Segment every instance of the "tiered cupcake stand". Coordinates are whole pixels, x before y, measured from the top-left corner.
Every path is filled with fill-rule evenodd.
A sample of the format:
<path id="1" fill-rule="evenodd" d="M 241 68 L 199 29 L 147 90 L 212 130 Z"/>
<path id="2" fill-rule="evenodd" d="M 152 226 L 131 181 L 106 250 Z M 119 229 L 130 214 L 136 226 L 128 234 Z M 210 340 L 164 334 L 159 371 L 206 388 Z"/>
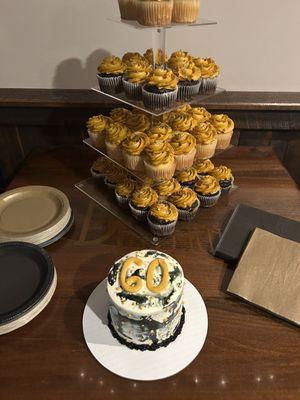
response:
<path id="1" fill-rule="evenodd" d="M 113 193 L 104 183 L 93 177 L 89 177 L 74 186 L 109 212 L 142 237 L 154 245 L 158 245 L 164 238 L 154 237 L 148 227 L 147 223 L 142 223 L 135 220 L 129 211 L 121 209 L 118 205 Z M 119 23 L 131 29 L 142 30 L 147 30 L 152 32 L 152 46 L 154 56 L 158 50 L 162 50 L 165 54 L 167 31 L 174 29 L 180 29 L 194 27 L 200 27 L 214 25 L 218 22 L 202 19 L 198 19 L 195 23 L 189 24 L 179 24 L 173 23 L 169 26 L 159 28 L 155 27 L 143 26 L 134 21 L 117 20 L 111 19 L 110 22 Z M 96 88 L 91 89 L 96 92 L 130 106 L 134 108 L 139 109 L 149 114 L 152 118 L 159 117 L 186 104 L 199 104 L 209 98 L 226 90 L 219 88 L 212 94 L 205 95 L 201 94 L 194 96 L 189 102 L 182 102 L 178 101 L 172 108 L 157 111 L 149 110 L 144 106 L 142 101 L 137 101 L 129 100 L 124 93 L 110 95 Z M 83 143 L 101 155 L 109 159 L 114 163 L 125 170 L 140 181 L 142 179 L 132 171 L 128 170 L 124 166 L 107 156 L 107 154 L 93 146 L 90 139 L 84 139 Z M 188 223 L 179 221 L 175 232 L 180 231 L 181 227 Z M 223 151 L 216 151 L 216 155 Z M 194 219 L 197 221 L 198 216 Z M 202 214 L 200 209 L 199 214 Z M 194 221 L 188 222 L 193 223 Z"/>

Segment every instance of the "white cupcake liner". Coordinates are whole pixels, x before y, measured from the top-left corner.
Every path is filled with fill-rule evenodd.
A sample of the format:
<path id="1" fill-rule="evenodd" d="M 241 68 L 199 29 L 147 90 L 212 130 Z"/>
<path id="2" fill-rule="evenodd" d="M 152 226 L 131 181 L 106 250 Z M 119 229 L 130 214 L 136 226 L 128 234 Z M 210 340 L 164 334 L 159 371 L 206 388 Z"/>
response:
<path id="1" fill-rule="evenodd" d="M 144 159 L 144 164 L 146 176 L 156 181 L 167 180 L 171 179 L 174 176 L 176 165 L 175 161 L 171 163 L 165 165 L 161 165 L 156 167 L 149 164 Z"/>
<path id="2" fill-rule="evenodd" d="M 192 23 L 196 21 L 198 17 L 200 8 L 200 0 L 174 0 L 173 12 L 172 21 L 178 23 Z"/>
<path id="3" fill-rule="evenodd" d="M 229 147 L 233 134 L 233 130 L 232 132 L 226 133 L 218 133 L 217 138 L 217 143 L 216 147 L 217 149 L 221 149 L 223 150 Z"/>
<path id="4" fill-rule="evenodd" d="M 178 92 L 177 99 L 181 101 L 189 100 L 190 99 L 194 96 L 198 94 L 200 89 L 201 83 L 201 79 L 199 82 L 193 85 L 189 85 L 179 84 L 178 87 Z"/>
<path id="5" fill-rule="evenodd" d="M 132 206 L 131 201 L 129 203 L 129 207 L 134 218 L 139 221 L 145 221 L 147 220 L 148 210 L 141 210 L 137 209 Z"/>
<path id="6" fill-rule="evenodd" d="M 119 206 L 123 209 L 129 209 L 129 198 L 127 198 L 120 196 L 115 190 L 115 195 Z"/>
<path id="7" fill-rule="evenodd" d="M 137 14 L 137 12 L 136 7 L 137 9 L 136 1 L 138 0 L 118 0 L 119 4 L 120 13 L 121 15 L 121 19 L 130 20 L 136 20 Z"/>
<path id="8" fill-rule="evenodd" d="M 93 146 L 97 148 L 98 149 L 105 149 L 105 134 L 103 133 L 95 133 L 88 130 L 88 134 L 92 142 Z"/>
<path id="9" fill-rule="evenodd" d="M 142 25 L 149 26 L 163 26 L 170 25 L 172 21 L 173 0 L 160 2 L 148 1 L 137 1 L 137 18 L 138 22 Z"/>
<path id="10" fill-rule="evenodd" d="M 218 85 L 219 78 L 217 77 L 215 78 L 202 78 L 200 87 L 199 94 L 210 94 L 215 93 L 216 90 Z"/>
<path id="11" fill-rule="evenodd" d="M 190 221 L 194 219 L 197 214 L 198 211 L 200 206 L 200 201 L 197 197 L 197 206 L 192 210 L 186 210 L 178 208 L 177 207 L 179 214 L 179 220 L 186 221 Z"/>
<path id="12" fill-rule="evenodd" d="M 193 165 L 196 153 L 196 148 L 189 152 L 191 153 L 179 155 L 175 155 L 176 165 L 176 169 L 177 171 L 181 171 L 191 167 Z"/>
<path id="13" fill-rule="evenodd" d="M 126 97 L 129 99 L 138 101 L 141 100 L 142 100 L 142 84 L 133 83 L 126 81 L 123 77 L 123 85 Z"/>
<path id="14" fill-rule="evenodd" d="M 114 77 L 103 77 L 98 74 L 97 75 L 98 81 L 101 92 L 102 91 L 109 94 L 117 94 L 122 92 L 123 90 L 122 75 Z"/>
<path id="15" fill-rule="evenodd" d="M 111 158 L 117 162 L 121 164 L 123 163 L 123 157 L 122 150 L 120 145 L 116 145 L 107 141 L 105 142 L 106 146 L 106 150 L 107 156 Z"/>
<path id="16" fill-rule="evenodd" d="M 124 165 L 129 169 L 134 171 L 138 171 L 143 172 L 144 170 L 144 164 L 143 159 L 141 155 L 131 155 L 127 153 L 127 152 L 123 150 L 122 152 Z"/>
<path id="17" fill-rule="evenodd" d="M 220 191 L 216 194 L 212 196 L 207 196 L 197 193 L 198 198 L 200 201 L 200 206 L 204 208 L 208 208 L 212 207 L 216 205 L 221 195 L 221 190 L 218 190 Z"/>
<path id="18" fill-rule="evenodd" d="M 105 173 L 95 172 L 91 166 L 90 170 L 91 174 L 94 178 L 100 179 L 104 179 L 105 177 Z"/>
<path id="19" fill-rule="evenodd" d="M 178 86 L 174 91 L 160 94 L 156 93 L 153 93 L 146 91 L 143 86 L 142 91 L 142 96 L 144 105 L 148 108 L 155 111 L 159 111 L 167 109 L 172 107 L 175 105 L 177 98 L 178 90 Z"/>
<path id="20" fill-rule="evenodd" d="M 217 144 L 217 139 L 212 142 L 213 143 L 207 144 L 205 144 L 197 143 L 195 160 L 196 158 L 196 160 L 200 159 L 203 160 L 212 158 L 214 156 Z"/>
<path id="21" fill-rule="evenodd" d="M 148 213 L 147 219 L 150 230 L 154 236 L 163 237 L 168 236 L 174 233 L 176 227 L 177 221 L 177 220 L 174 221 L 167 224 L 158 224 L 152 222 Z"/>

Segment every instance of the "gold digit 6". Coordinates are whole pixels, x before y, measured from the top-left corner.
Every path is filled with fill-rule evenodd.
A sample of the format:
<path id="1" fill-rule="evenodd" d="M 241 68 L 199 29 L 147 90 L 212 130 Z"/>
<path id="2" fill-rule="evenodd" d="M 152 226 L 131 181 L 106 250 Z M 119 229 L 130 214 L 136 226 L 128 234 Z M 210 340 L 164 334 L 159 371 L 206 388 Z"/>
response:
<path id="1" fill-rule="evenodd" d="M 127 278 L 127 272 L 130 267 L 134 264 L 139 265 L 137 266 L 142 266 L 143 264 L 142 260 L 139 259 L 135 257 L 131 257 L 125 261 L 121 269 L 120 275 L 120 279 L 121 285 L 124 290 L 129 293 L 135 293 L 139 291 L 142 287 L 142 280 L 140 277 L 136 276 L 132 276 Z"/>

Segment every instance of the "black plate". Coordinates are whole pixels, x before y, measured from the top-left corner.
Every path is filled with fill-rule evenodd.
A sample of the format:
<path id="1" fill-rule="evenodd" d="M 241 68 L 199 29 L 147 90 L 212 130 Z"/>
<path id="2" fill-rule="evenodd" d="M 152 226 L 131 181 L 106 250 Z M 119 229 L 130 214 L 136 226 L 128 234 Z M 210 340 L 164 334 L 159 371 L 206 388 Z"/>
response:
<path id="1" fill-rule="evenodd" d="M 10 322 L 17 319 L 29 311 L 42 300 L 42 298 L 46 295 L 53 280 L 54 274 L 54 266 L 51 258 L 46 251 L 36 245 L 22 242 L 7 242 L 0 244 L 0 325 Z"/>
<path id="2" fill-rule="evenodd" d="M 300 222 L 299 222 L 249 206 L 244 204 L 241 204 L 236 207 L 229 220 L 215 249 L 214 255 L 227 261 L 237 261 L 240 257 L 249 239 L 251 234 L 256 227 L 260 228 L 280 236 L 300 243 Z"/>

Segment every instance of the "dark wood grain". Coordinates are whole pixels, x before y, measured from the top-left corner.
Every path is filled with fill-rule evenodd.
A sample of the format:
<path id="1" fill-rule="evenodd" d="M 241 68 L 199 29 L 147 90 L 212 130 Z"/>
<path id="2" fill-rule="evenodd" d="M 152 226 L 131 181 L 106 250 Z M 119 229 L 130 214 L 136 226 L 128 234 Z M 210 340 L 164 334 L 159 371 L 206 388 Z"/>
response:
<path id="1" fill-rule="evenodd" d="M 190 366 L 176 376 L 157 382 L 134 382 L 117 377 L 98 364 L 86 347 L 82 334 L 81 320 L 85 302 L 92 291 L 105 276 L 114 260 L 133 250 L 150 246 L 100 207 L 96 205 L 74 188 L 74 184 L 87 176 L 90 163 L 96 156 L 91 150 L 81 147 L 67 147 L 31 156 L 9 188 L 33 184 L 51 185 L 63 190 L 69 196 L 75 216 L 75 225 L 67 236 L 47 249 L 52 257 L 58 272 L 58 286 L 52 302 L 38 317 L 25 327 L 6 336 L 0 337 L 0 397 L 8 400 L 105 399 L 154 399 L 259 400 L 298 400 L 300 396 L 300 336 L 297 328 L 226 295 L 221 289 L 228 268 L 224 262 L 211 256 L 209 252 L 226 218 L 238 203 L 246 203 L 300 221 L 300 193 L 270 147 L 256 148 L 242 147 L 232 149 L 222 154 L 216 163 L 224 163 L 233 169 L 239 189 L 221 200 L 216 208 L 201 211 L 194 223 L 188 224 L 159 247 L 177 259 L 182 265 L 187 277 L 201 293 L 208 309 L 209 327 L 207 340 L 202 351 Z"/>

